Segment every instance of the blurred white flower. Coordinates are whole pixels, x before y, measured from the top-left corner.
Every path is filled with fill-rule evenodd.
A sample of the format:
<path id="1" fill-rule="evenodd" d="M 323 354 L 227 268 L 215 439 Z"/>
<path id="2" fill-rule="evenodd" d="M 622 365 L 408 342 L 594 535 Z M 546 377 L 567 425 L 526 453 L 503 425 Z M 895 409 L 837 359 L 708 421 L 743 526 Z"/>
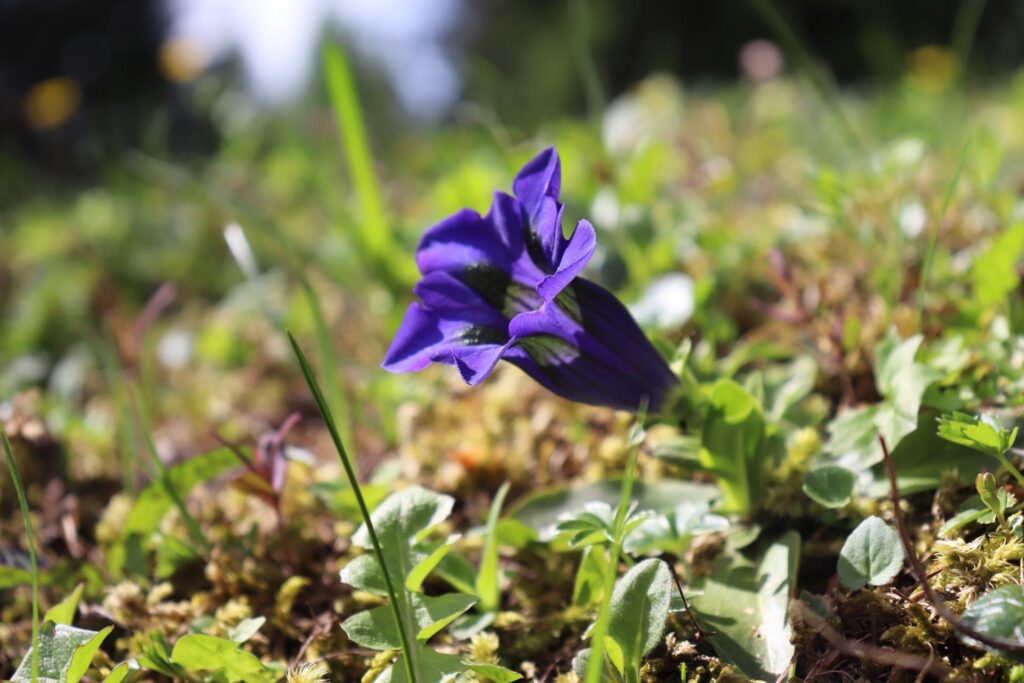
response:
<path id="1" fill-rule="evenodd" d="M 656 279 L 630 310 L 641 325 L 664 329 L 676 328 L 688 321 L 693 313 L 695 304 L 693 280 L 685 274 L 673 273 Z"/>
<path id="2" fill-rule="evenodd" d="M 461 78 L 445 47 L 447 37 L 459 26 L 463 8 L 462 0 L 232 0 L 169 0 L 170 25 L 169 44 L 186 45 L 201 67 L 208 67 L 237 53 L 250 86 L 257 98 L 267 104 L 283 104 L 300 95 L 315 71 L 317 45 L 326 27 L 339 29 L 356 52 L 377 63 L 390 80 L 403 107 L 414 117 L 428 119 L 445 114 L 457 100 Z"/>

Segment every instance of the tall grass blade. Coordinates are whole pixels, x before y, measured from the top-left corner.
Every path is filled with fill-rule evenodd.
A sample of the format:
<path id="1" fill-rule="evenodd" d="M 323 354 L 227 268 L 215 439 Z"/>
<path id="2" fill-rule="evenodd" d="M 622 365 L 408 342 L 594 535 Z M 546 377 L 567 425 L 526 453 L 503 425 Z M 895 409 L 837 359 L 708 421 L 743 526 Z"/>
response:
<path id="1" fill-rule="evenodd" d="M 803 78 L 810 84 L 845 135 L 849 144 L 862 151 L 866 149 L 863 139 L 842 108 L 836 91 L 831 80 L 814 61 L 805 45 L 772 0 L 750 0 L 753 6 L 775 34 L 777 38 L 794 59 Z"/>
<path id="2" fill-rule="evenodd" d="M 919 286 L 917 292 L 916 301 L 919 316 L 923 314 L 924 297 L 927 293 L 931 271 L 939 233 L 941 226 L 952 200 L 955 190 L 958 185 L 965 162 L 970 144 L 969 139 L 964 142 L 955 170 L 945 193 L 941 207 L 934 220 L 922 266 Z"/>
<path id="3" fill-rule="evenodd" d="M 408 680 L 415 683 L 419 681 L 418 672 L 414 670 L 413 661 L 415 654 L 403 621 L 397 594 L 387 565 L 352 463 L 332 415 L 330 407 L 303 352 L 292 334 L 288 332 L 288 337 L 303 374 L 329 432 L 354 494 L 374 550 L 375 555 L 383 575 L 392 612 L 399 632 L 403 654 L 401 658 L 404 664 Z"/>
<path id="4" fill-rule="evenodd" d="M 347 58 L 339 45 L 331 43 L 324 48 L 323 57 L 324 76 L 346 162 L 359 206 L 360 228 L 358 235 L 362 246 L 389 274 L 403 281 L 409 273 L 396 273 L 390 271 L 398 261 L 394 257 L 395 238 L 388 220 L 373 163 L 373 159 L 355 84 Z"/>
<path id="5" fill-rule="evenodd" d="M 194 543 L 205 551 L 209 551 L 212 547 L 194 516 L 189 512 L 182 497 L 175 487 L 169 475 L 168 469 L 161 459 L 152 438 L 152 433 L 143 400 L 136 386 L 129 382 L 128 386 L 133 402 L 138 425 L 151 461 L 155 478 L 178 511 Z"/>
<path id="6" fill-rule="evenodd" d="M 4 430 L 0 427 L 0 436 L 2 440 L 9 472 L 16 491 L 27 539 L 31 568 L 32 596 L 32 620 L 31 679 L 32 683 L 36 683 L 38 679 L 39 653 L 39 575 L 38 560 L 35 548 L 35 538 L 29 515 L 29 510 L 25 491 L 15 459 L 12 447 Z"/>
<path id="7" fill-rule="evenodd" d="M 346 396 L 340 379 L 341 375 L 332 343 L 331 334 L 322 308 L 309 280 L 302 272 L 297 270 L 296 274 L 299 280 L 311 311 L 314 324 L 318 359 L 324 375 L 328 403 L 339 424 L 339 429 L 343 442 L 352 443 L 352 407 Z"/>

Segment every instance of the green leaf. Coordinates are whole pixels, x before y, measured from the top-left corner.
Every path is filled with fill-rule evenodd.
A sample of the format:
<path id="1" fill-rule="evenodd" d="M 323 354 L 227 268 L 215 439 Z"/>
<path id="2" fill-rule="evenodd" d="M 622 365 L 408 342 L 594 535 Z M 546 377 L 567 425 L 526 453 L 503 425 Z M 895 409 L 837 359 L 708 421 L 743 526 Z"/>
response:
<path id="1" fill-rule="evenodd" d="M 437 568 L 437 574 L 459 592 L 473 594 L 475 590 L 476 568 L 466 559 L 459 554 L 449 553 L 443 557 Z"/>
<path id="2" fill-rule="evenodd" d="M 838 565 L 838 571 L 842 584 L 849 589 L 856 590 L 868 584 L 876 586 L 885 585 L 893 579 L 903 566 L 904 555 L 897 532 L 875 515 L 862 521 L 849 536 L 841 549 Z"/>
<path id="3" fill-rule="evenodd" d="M 102 683 L 121 683 L 138 667 L 127 661 L 126 662 L 122 662 L 113 668 L 109 674 L 103 679 Z"/>
<path id="4" fill-rule="evenodd" d="M 417 486 L 412 486 L 388 497 L 370 515 L 379 541 L 387 568 L 393 577 L 400 577 L 403 583 L 422 558 L 414 555 L 413 544 L 450 515 L 454 502 L 451 496 L 439 494 Z M 354 545 L 364 548 L 372 547 L 366 526 L 362 523 L 351 539 Z"/>
<path id="5" fill-rule="evenodd" d="M 46 613 L 44 617 L 44 621 L 51 621 L 58 624 L 70 625 L 74 618 L 80 600 L 84 590 L 84 584 L 79 584 L 64 600 L 50 608 Z"/>
<path id="6" fill-rule="evenodd" d="M 1024 644 L 1024 586 L 1014 584 L 1002 587 L 989 592 L 976 600 L 963 612 L 962 617 L 967 624 L 983 634 Z M 1004 655 L 1011 654 L 984 645 L 968 637 L 963 637 L 964 641 L 971 645 Z"/>
<path id="7" fill-rule="evenodd" d="M 240 465 L 239 460 L 229 448 L 220 448 L 192 458 L 168 469 L 167 474 L 170 485 L 183 497 L 198 484 L 209 481 L 227 470 Z M 134 503 L 125 520 L 123 531 L 124 536 L 135 534 L 147 537 L 157 529 L 161 521 L 173 504 L 164 486 L 158 482 L 154 482 L 144 489 Z"/>
<path id="8" fill-rule="evenodd" d="M 67 625 L 46 621 L 41 625 L 39 635 L 38 681 L 42 683 L 77 683 L 87 671 L 96 652 L 114 627 L 109 626 L 99 632 L 75 628 Z M 31 683 L 31 668 L 32 650 L 30 649 L 11 679 L 15 683 Z"/>
<path id="9" fill-rule="evenodd" d="M 463 661 L 466 668 L 479 676 L 498 683 L 510 683 L 521 679 L 524 677 L 519 673 L 497 665 L 491 664 L 481 664 Z"/>
<path id="10" fill-rule="evenodd" d="M 767 471 L 767 459 L 765 455 L 765 422 L 759 403 L 746 389 L 732 380 L 723 379 L 718 381 L 711 390 L 707 416 L 702 435 L 701 463 L 713 473 L 724 495 L 722 510 L 744 515 L 751 510 L 756 496 L 762 491 Z"/>
<path id="11" fill-rule="evenodd" d="M 347 563 L 340 572 L 341 581 L 359 590 L 382 596 L 388 595 L 384 576 L 376 557 L 370 554 L 365 554 L 357 557 Z"/>
<path id="12" fill-rule="evenodd" d="M 827 508 L 840 508 L 850 502 L 856 481 L 856 475 L 848 469 L 835 465 L 824 465 L 806 473 L 803 484 L 803 490 L 811 499 Z"/>
<path id="13" fill-rule="evenodd" d="M 411 591 L 418 591 L 427 577 L 437 566 L 441 561 L 452 549 L 454 545 L 462 536 L 454 533 L 438 545 L 429 553 L 413 553 L 415 563 L 413 568 L 406 577 L 406 588 Z"/>
<path id="14" fill-rule="evenodd" d="M 496 611 L 500 606 L 500 591 L 502 575 L 499 563 L 497 526 L 503 504 L 511 484 L 507 482 L 500 487 L 493 500 L 489 511 L 485 533 L 485 543 L 482 551 L 480 565 L 475 585 L 476 593 L 480 598 L 480 608 L 486 611 Z"/>
<path id="15" fill-rule="evenodd" d="M 800 538 L 796 532 L 789 532 L 767 546 L 753 559 L 737 552 L 725 552 L 715 562 L 709 575 L 696 582 L 693 588 L 703 593 L 692 597 L 691 605 L 701 621 L 712 633 L 707 637 L 719 656 L 740 668 L 747 676 L 757 679 L 776 680 L 788 667 L 794 651 L 788 614 L 788 605 L 795 586 Z"/>
<path id="16" fill-rule="evenodd" d="M 610 618 L 608 636 L 615 640 L 621 651 L 621 670 L 628 681 L 638 681 L 642 659 L 661 639 L 669 609 L 673 582 L 671 573 L 663 560 L 649 559 L 636 564 L 616 583 L 609 607 Z"/>
<path id="17" fill-rule="evenodd" d="M 1024 224 L 1015 224 L 1000 233 L 986 250 L 976 257 L 971 267 L 970 274 L 975 304 L 982 309 L 1003 304 L 1011 292 L 1018 286 L 1019 280 L 1017 269 L 1017 262 L 1024 250 Z"/>
<path id="18" fill-rule="evenodd" d="M 509 511 L 509 515 L 537 531 L 541 541 L 548 542 L 557 535 L 556 526 L 565 516 L 575 514 L 584 509 L 587 503 L 597 501 L 613 506 L 618 504 L 621 490 L 621 480 L 612 479 L 576 487 L 553 487 L 541 490 L 520 499 Z M 638 511 L 671 512 L 681 500 L 696 501 L 710 501 L 720 496 L 721 492 L 716 486 L 705 483 L 681 480 L 664 480 L 652 483 L 634 482 L 633 498 Z"/>
<path id="19" fill-rule="evenodd" d="M 984 517 L 991 513 L 981 501 L 979 496 L 973 496 L 962 504 L 961 509 L 957 514 L 945 522 L 940 528 L 937 533 L 938 537 L 944 539 L 953 537 L 960 529 L 969 524 L 979 521 Z"/>
<path id="20" fill-rule="evenodd" d="M 978 417 L 957 412 L 947 415 L 939 417 L 938 436 L 951 442 L 966 446 L 975 450 L 997 458 L 1006 453 L 1014 443 L 1017 433 L 1016 427 L 1012 432 L 1004 428 L 990 416 L 982 416 Z"/>
<path id="21" fill-rule="evenodd" d="M 897 482 L 901 493 L 905 495 L 916 492 L 935 489 L 942 481 L 945 473 L 955 471 L 959 480 L 964 484 L 973 484 L 975 477 L 987 464 L 984 459 L 973 457 L 970 448 L 937 437 L 935 415 L 926 411 L 920 415 L 917 428 L 903 439 L 890 453 L 897 473 Z M 889 484 L 884 464 L 879 462 L 871 468 L 873 481 L 861 492 L 867 495 L 880 498 L 889 496 Z"/>
<path id="22" fill-rule="evenodd" d="M 604 591 L 604 578 L 608 569 L 608 558 L 604 548 L 596 546 L 589 546 L 584 549 L 574 582 L 573 603 L 577 605 L 586 605 L 597 604 L 602 598 Z"/>
<path id="23" fill-rule="evenodd" d="M 265 617 L 245 618 L 229 630 L 228 635 L 229 639 L 236 643 L 242 644 L 250 639 L 263 625 L 266 621 Z"/>
<path id="24" fill-rule="evenodd" d="M 348 618 L 340 626 L 351 640 L 361 646 L 376 650 L 386 650 L 397 649 L 401 647 L 401 641 L 393 610 L 388 605 L 359 612 Z"/>
<path id="25" fill-rule="evenodd" d="M 417 642 L 412 646 L 416 648 L 416 658 L 419 664 L 418 683 L 445 683 L 456 680 L 458 676 L 466 671 L 467 667 L 457 656 L 439 653 Z M 402 664 L 403 653 L 397 661 L 377 678 L 374 683 L 411 683 L 408 679 L 405 668 Z"/>
<path id="26" fill-rule="evenodd" d="M 202 634 L 188 634 L 179 639 L 172 650 L 171 661 L 193 672 L 207 671 L 220 673 L 230 682 L 241 681 L 245 683 L 269 683 L 277 680 L 279 676 L 256 657 L 233 641 Z"/>
<path id="27" fill-rule="evenodd" d="M 421 641 L 425 641 L 437 633 L 474 605 L 479 600 L 476 596 L 463 593 L 451 593 L 435 597 L 416 594 L 411 596 L 417 625 L 419 630 L 415 637 Z"/>
<path id="28" fill-rule="evenodd" d="M 416 639 L 426 641 L 475 604 L 478 600 L 475 596 L 462 593 L 452 593 L 436 597 L 413 594 L 410 597 L 417 629 Z M 377 650 L 397 649 L 402 645 L 391 607 L 383 606 L 360 612 L 346 619 L 342 624 L 342 628 L 352 641 L 364 647 Z"/>

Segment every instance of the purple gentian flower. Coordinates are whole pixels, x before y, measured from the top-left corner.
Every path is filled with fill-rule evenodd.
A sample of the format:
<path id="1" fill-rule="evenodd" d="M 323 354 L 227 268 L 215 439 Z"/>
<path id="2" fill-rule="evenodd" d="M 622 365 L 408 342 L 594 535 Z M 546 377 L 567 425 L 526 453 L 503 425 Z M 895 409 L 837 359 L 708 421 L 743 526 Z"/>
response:
<path id="1" fill-rule="evenodd" d="M 415 257 L 423 277 L 413 290 L 422 301 L 411 304 L 381 366 L 392 372 L 418 371 L 436 361 L 456 366 L 467 383 L 475 386 L 488 376 L 499 360 L 510 361 L 553 392 L 574 401 L 634 411 L 646 400 L 652 412 L 660 411 L 677 383 L 675 376 L 620 301 L 606 289 L 578 276 L 596 249 L 596 235 L 592 224 L 581 219 L 571 237 L 564 237 L 561 222 L 563 206 L 558 200 L 561 176 L 559 159 L 554 148 L 547 148 L 522 168 L 513 184 L 514 196 L 496 191 L 490 211 L 484 217 L 471 210 L 462 210 L 427 230 Z"/>

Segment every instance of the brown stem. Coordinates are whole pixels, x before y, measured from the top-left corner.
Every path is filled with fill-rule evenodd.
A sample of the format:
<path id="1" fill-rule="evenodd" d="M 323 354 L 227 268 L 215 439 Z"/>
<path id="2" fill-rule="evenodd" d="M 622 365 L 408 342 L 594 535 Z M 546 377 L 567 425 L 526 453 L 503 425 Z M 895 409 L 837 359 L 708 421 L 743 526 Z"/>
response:
<path id="1" fill-rule="evenodd" d="M 1024 643 L 988 635 L 979 631 L 967 623 L 946 606 L 945 601 L 929 584 L 923 567 L 916 553 L 905 525 L 900 507 L 900 498 L 894 465 L 884 437 L 879 435 L 885 465 L 889 481 L 894 510 L 894 516 L 899 536 L 913 576 L 931 603 L 937 614 L 945 620 L 958 632 L 988 647 L 1016 654 L 1024 654 Z"/>
<path id="2" fill-rule="evenodd" d="M 801 617 L 818 633 L 824 637 L 836 650 L 843 654 L 883 665 L 929 673 L 943 681 L 948 677 L 950 670 L 943 664 L 932 659 L 866 643 L 848 640 L 825 620 L 818 616 L 803 601 L 794 601 L 801 613 Z"/>

